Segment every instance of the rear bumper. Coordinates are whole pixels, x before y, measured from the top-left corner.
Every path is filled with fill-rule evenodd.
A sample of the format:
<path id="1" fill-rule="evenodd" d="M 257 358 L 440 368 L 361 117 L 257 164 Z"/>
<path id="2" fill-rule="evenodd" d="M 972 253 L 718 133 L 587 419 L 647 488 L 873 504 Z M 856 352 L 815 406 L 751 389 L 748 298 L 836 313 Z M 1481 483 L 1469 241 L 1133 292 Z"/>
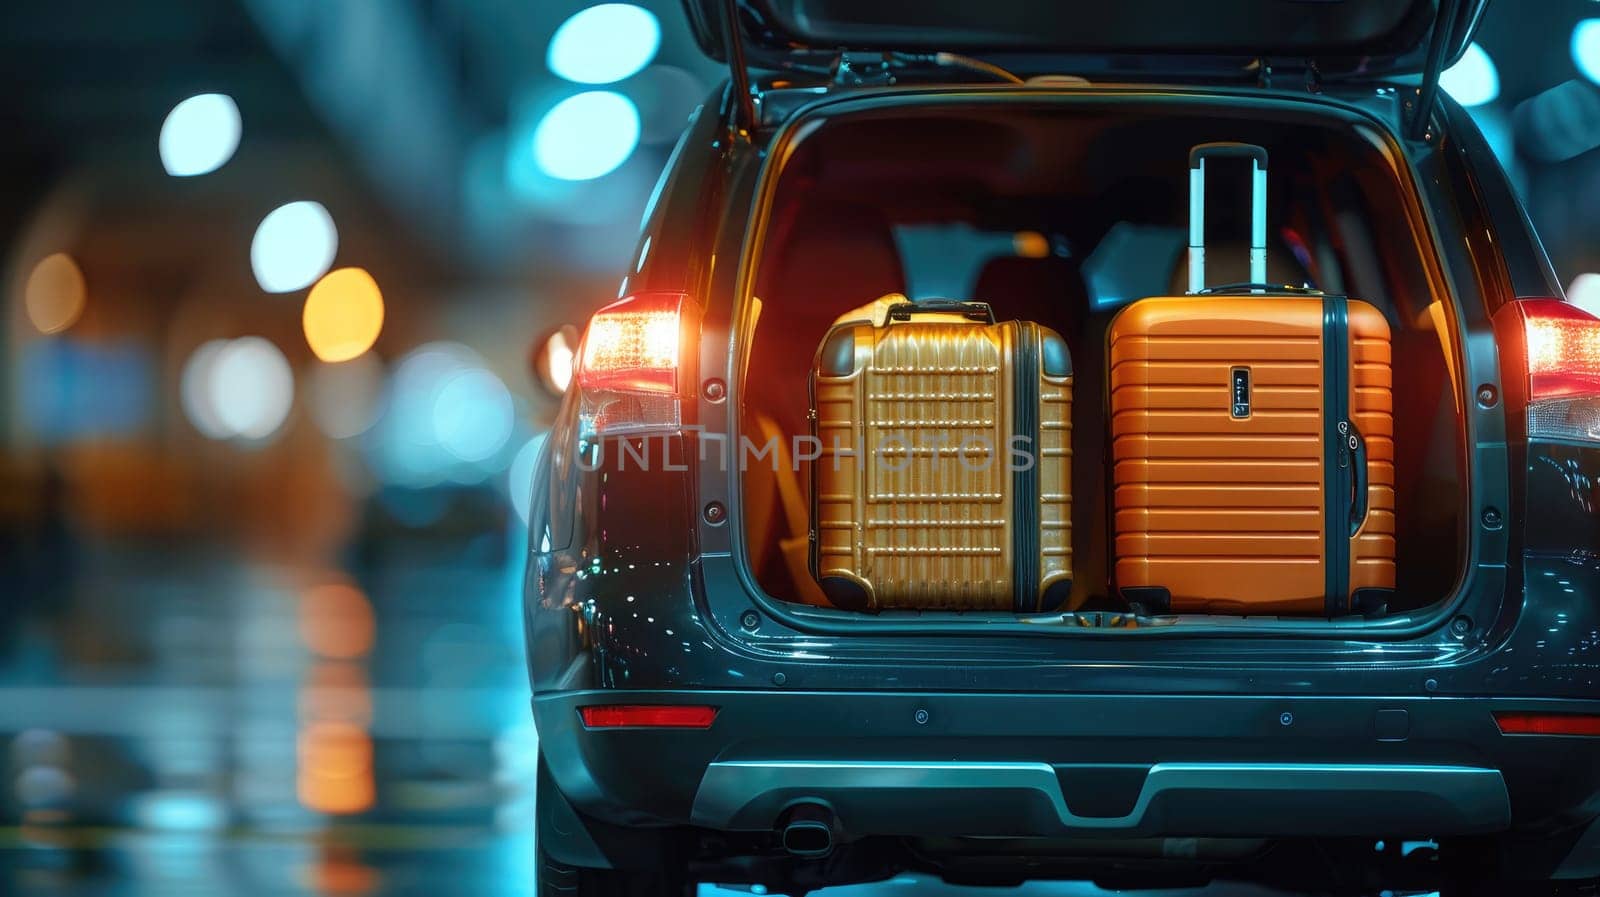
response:
<path id="1" fill-rule="evenodd" d="M 767 828 L 795 801 L 822 801 L 855 830 L 922 836 L 1082 836 L 1094 834 L 1139 837 L 1183 835 L 1238 836 L 1363 835 L 1379 825 L 1386 831 L 1455 835 L 1502 831 L 1510 822 L 1509 797 L 1500 771 L 1475 767 L 1328 763 L 1288 764 L 1248 763 L 1218 764 L 1162 763 L 1149 767 L 1129 809 L 1100 816 L 1073 810 L 1074 805 L 1098 803 L 1083 791 L 1097 787 L 1087 782 L 1063 783 L 1061 773 L 1100 771 L 1093 765 L 1024 762 L 803 760 L 713 762 L 700 783 L 691 814 L 695 825 L 722 830 Z"/>
<path id="2" fill-rule="evenodd" d="M 634 826 L 692 825 L 719 830 L 768 830 L 795 801 L 821 801 L 833 807 L 847 835 L 1074 837 L 1307 836 L 1439 837 L 1500 832 L 1568 829 L 1600 813 L 1600 739 L 1501 735 L 1490 714 L 1497 709 L 1600 713 L 1600 701 L 1241 697 L 789 692 L 636 692 L 605 690 L 540 696 L 533 707 L 552 781 L 577 811 L 596 820 Z M 580 722 L 580 706 L 623 703 L 715 705 L 721 709 L 710 729 L 587 729 Z"/>

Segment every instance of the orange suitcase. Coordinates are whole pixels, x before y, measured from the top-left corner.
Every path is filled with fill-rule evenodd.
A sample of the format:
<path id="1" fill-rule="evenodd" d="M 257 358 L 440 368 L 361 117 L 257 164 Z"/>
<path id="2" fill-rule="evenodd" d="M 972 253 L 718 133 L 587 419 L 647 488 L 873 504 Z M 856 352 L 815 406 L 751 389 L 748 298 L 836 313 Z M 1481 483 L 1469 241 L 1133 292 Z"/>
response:
<path id="1" fill-rule="evenodd" d="M 1148 612 L 1341 615 L 1382 613 L 1395 584 L 1394 456 L 1389 326 L 1382 313 L 1365 301 L 1264 284 L 1266 150 L 1242 144 L 1205 144 L 1191 152 L 1190 294 L 1142 299 L 1125 308 L 1110 325 L 1109 344 L 1115 582 L 1124 600 Z M 1204 289 L 1204 165 L 1216 156 L 1248 156 L 1253 164 L 1251 283 Z"/>
<path id="2" fill-rule="evenodd" d="M 1056 332 L 1029 321 L 995 322 L 988 304 L 936 300 L 892 306 L 881 327 L 870 321 L 847 321 L 832 328 L 820 346 L 811 380 L 813 432 L 820 452 L 812 463 L 812 572 L 833 604 L 852 609 L 1043 611 L 1059 608 L 1071 591 L 1071 515 L 1070 480 L 1071 363 L 1066 344 Z"/>

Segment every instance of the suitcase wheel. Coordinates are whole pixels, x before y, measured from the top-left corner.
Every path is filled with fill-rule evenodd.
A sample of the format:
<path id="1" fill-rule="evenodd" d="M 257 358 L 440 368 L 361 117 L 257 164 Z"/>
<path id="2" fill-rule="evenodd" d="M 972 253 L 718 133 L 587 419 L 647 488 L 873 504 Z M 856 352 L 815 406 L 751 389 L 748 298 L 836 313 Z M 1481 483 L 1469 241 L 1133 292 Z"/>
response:
<path id="1" fill-rule="evenodd" d="M 845 577 L 829 576 L 821 579 L 819 584 L 824 594 L 836 607 L 846 610 L 862 611 L 870 609 L 871 597 L 866 588 L 856 581 Z"/>
<path id="2" fill-rule="evenodd" d="M 1045 612 L 1056 611 L 1066 604 L 1072 590 L 1072 583 L 1070 579 L 1056 581 L 1046 588 L 1039 600 L 1039 612 Z"/>

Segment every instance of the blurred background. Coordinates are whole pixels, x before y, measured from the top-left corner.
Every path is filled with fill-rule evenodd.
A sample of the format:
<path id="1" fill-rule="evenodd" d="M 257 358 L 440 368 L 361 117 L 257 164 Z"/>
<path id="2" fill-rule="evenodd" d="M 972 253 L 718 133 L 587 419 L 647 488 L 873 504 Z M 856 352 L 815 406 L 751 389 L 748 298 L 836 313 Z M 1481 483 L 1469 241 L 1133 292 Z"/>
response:
<path id="1" fill-rule="evenodd" d="M 12 0 L 0 15 L 0 517 L 0 893 L 222 894 L 530 893 L 535 734 L 529 718 L 519 606 L 531 466 L 570 368 L 570 341 L 560 330 L 614 297 L 649 195 L 691 111 L 719 89 L 723 70 L 698 54 L 676 2 L 592 5 L 563 0 Z M 1600 2 L 1500 0 L 1445 88 L 1475 113 L 1518 185 L 1573 300 L 1600 309 Z M 536 374 L 529 355 L 548 344 L 547 364 Z"/>

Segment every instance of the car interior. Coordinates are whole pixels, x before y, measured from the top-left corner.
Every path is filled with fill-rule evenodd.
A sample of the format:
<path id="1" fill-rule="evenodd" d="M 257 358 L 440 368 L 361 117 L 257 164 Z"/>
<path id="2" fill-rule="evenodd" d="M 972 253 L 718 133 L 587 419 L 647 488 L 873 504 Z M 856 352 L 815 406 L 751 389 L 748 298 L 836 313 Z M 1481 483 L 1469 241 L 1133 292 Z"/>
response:
<path id="1" fill-rule="evenodd" d="M 759 445 L 774 435 L 788 451 L 793 435 L 809 433 L 806 382 L 822 339 L 838 316 L 890 293 L 990 303 L 998 320 L 1032 320 L 1057 330 L 1069 344 L 1073 371 L 1073 608 L 1123 611 L 1109 580 L 1106 389 L 1107 327 L 1119 311 L 1143 296 L 1184 294 L 1187 283 L 1188 150 L 1201 142 L 1225 140 L 1258 144 L 1269 149 L 1268 281 L 1364 298 L 1383 312 L 1392 330 L 1396 460 L 1396 592 L 1388 613 L 1417 611 L 1449 596 L 1463 569 L 1463 431 L 1449 310 L 1422 248 L 1429 244 L 1383 142 L 1367 125 L 1322 113 L 1126 100 L 1114 106 L 1078 102 L 962 103 L 834 113 L 805 133 L 777 173 L 753 280 L 752 316 L 739 395 L 743 435 Z M 773 599 L 828 607 L 807 568 L 808 488 L 806 468 L 786 456 L 775 464 L 752 464 L 741 474 L 747 555 L 755 580 Z M 1207 284 L 1248 281 L 1248 168 L 1218 168 L 1208 183 Z"/>

